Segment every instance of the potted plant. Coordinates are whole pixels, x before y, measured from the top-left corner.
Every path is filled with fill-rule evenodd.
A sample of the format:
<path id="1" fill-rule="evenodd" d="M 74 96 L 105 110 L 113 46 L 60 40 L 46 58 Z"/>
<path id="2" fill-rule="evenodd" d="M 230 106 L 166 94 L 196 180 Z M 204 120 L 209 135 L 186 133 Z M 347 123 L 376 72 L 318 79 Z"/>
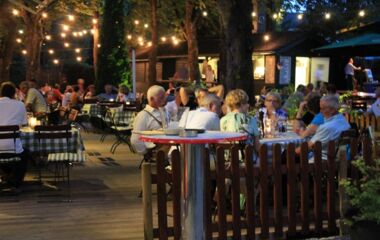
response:
<path id="1" fill-rule="evenodd" d="M 349 199 L 350 207 L 346 213 L 346 217 L 345 221 L 350 227 L 350 236 L 352 240 L 359 239 L 364 240 L 379 239 L 380 235 L 380 159 L 375 159 L 371 165 L 365 165 L 363 158 L 353 161 L 353 165 L 356 166 L 361 174 L 361 178 L 356 183 L 349 179 L 342 180 L 340 184 L 342 185 L 346 192 Z"/>

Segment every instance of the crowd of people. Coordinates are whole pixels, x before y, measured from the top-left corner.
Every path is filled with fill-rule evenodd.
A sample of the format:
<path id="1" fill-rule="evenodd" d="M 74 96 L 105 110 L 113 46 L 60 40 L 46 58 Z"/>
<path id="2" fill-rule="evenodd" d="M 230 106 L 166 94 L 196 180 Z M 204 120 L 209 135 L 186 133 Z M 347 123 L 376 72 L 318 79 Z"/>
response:
<path id="1" fill-rule="evenodd" d="M 216 94 L 208 89 L 201 88 L 193 90 L 186 88 L 179 88 L 168 94 L 163 87 L 156 85 L 149 88 L 147 96 L 148 103 L 143 111 L 138 113 L 133 126 L 134 130 L 131 138 L 132 144 L 135 148 L 137 153 L 144 154 L 161 147 L 153 144 L 140 141 L 138 132 L 145 130 L 157 130 L 163 128 L 162 120 L 162 108 L 170 117 L 180 106 L 186 106 L 190 108 L 188 119 L 183 127 L 193 129 L 216 130 L 234 132 L 244 132 L 248 134 L 247 144 L 252 144 L 257 152 L 260 146 L 259 140 L 263 135 L 264 122 L 269 119 L 277 123 L 277 128 L 288 120 L 288 111 L 295 106 L 297 110 L 296 118 L 293 122 L 293 131 L 308 142 L 311 150 L 315 141 L 321 141 L 323 150 L 323 156 L 326 160 L 327 143 L 331 140 L 337 140 L 342 132 L 351 127 L 343 115 L 339 113 L 339 100 L 334 86 L 324 84 L 315 88 L 311 83 L 306 86 L 299 85 L 294 93 L 288 93 L 282 94 L 277 91 L 264 88 L 255 107 L 251 107 L 247 93 L 240 89 L 231 90 L 225 96 Z M 295 153 L 300 153 L 298 148 Z"/>

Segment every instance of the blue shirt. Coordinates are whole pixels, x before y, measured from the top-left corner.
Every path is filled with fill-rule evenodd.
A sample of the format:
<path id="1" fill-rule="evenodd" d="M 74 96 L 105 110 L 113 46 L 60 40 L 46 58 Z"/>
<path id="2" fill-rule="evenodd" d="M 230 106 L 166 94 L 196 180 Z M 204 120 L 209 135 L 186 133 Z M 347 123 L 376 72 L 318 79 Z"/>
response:
<path id="1" fill-rule="evenodd" d="M 322 113 L 317 113 L 319 114 L 316 114 L 310 124 L 313 124 L 319 126 L 324 123 L 324 118 Z"/>
<path id="2" fill-rule="evenodd" d="M 337 140 L 342 132 L 346 130 L 350 129 L 350 125 L 342 114 L 339 113 L 327 119 L 325 119 L 325 123 L 319 126 L 315 134 L 311 139 L 310 141 L 314 144 L 315 142 L 320 141 L 322 145 L 322 159 L 327 160 L 327 150 L 328 142 L 332 140 Z"/>
<path id="3" fill-rule="evenodd" d="M 104 101 L 109 101 L 114 100 L 115 102 L 117 95 L 112 93 L 111 94 L 103 93 L 102 93 L 98 95 L 98 99 L 99 98 Z"/>

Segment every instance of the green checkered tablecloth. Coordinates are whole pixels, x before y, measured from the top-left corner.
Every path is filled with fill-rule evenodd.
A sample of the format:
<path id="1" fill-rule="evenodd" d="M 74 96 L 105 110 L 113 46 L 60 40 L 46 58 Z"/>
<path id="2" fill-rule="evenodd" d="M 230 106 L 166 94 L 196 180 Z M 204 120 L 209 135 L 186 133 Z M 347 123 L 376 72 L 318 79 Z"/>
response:
<path id="1" fill-rule="evenodd" d="M 111 118 L 113 119 L 113 124 L 117 125 L 130 126 L 132 127 L 134 119 L 136 115 L 136 112 L 134 111 L 123 110 L 122 106 L 120 109 L 120 107 L 118 108 L 110 108 L 109 110 L 111 114 Z"/>
<path id="2" fill-rule="evenodd" d="M 56 152 L 67 152 L 80 153 L 84 151 L 84 147 L 83 142 L 81 138 L 79 130 L 74 128 L 72 130 L 72 136 L 68 140 L 68 144 L 66 144 L 66 138 L 60 139 L 41 139 L 40 143 L 35 136 L 35 131 L 28 127 L 26 128 L 22 128 L 21 131 L 20 138 L 24 148 L 28 149 L 31 152 L 58 153 Z"/>
<path id="3" fill-rule="evenodd" d="M 105 111 L 105 107 L 97 104 L 84 104 L 84 106 L 82 108 L 82 113 L 85 114 L 89 115 L 91 117 L 97 117 L 102 118 L 104 115 Z"/>

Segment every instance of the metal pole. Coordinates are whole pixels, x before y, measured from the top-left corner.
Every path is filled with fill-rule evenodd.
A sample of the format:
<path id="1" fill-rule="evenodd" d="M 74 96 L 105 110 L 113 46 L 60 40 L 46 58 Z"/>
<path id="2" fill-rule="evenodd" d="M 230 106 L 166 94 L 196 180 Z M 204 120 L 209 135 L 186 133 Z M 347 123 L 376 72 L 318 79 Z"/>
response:
<path id="1" fill-rule="evenodd" d="M 136 53 L 134 47 L 132 50 L 132 79 L 134 100 L 136 100 L 136 94 L 137 96 L 136 89 Z"/>

